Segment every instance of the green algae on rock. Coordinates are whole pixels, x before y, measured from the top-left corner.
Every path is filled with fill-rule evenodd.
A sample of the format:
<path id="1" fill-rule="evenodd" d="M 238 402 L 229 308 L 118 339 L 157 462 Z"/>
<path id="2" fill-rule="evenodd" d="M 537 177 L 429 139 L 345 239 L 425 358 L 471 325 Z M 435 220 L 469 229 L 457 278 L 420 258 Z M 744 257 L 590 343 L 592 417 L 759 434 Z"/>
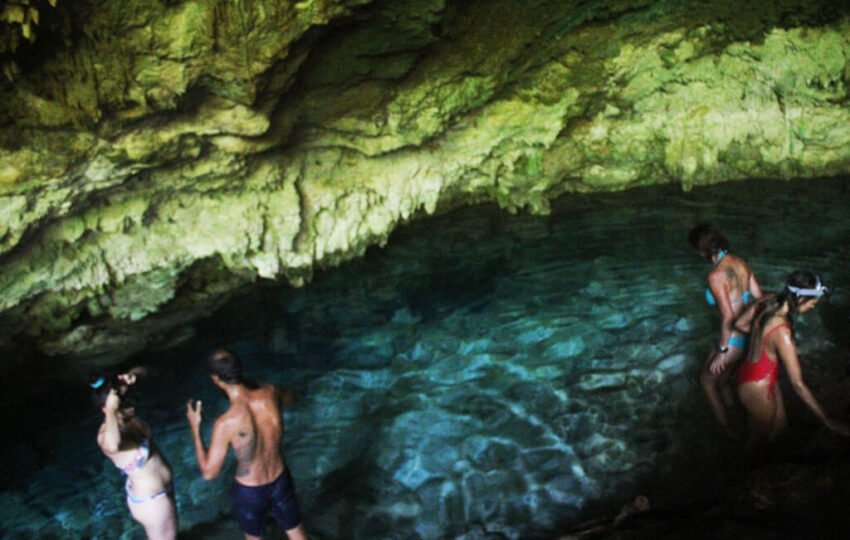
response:
<path id="1" fill-rule="evenodd" d="M 508 211 L 548 212 L 549 201 L 557 195 L 674 182 L 684 187 L 754 177 L 815 177 L 850 172 L 850 109 L 847 105 L 850 18 L 833 2 L 722 2 L 709 8 L 697 1 L 522 2 L 511 0 L 461 3 L 442 0 L 370 1 L 366 0 L 121 2 L 107 0 L 56 6 L 70 21 L 60 31 L 12 53 L 22 72 L 0 94 L 0 308 L 12 321 L 0 342 L 31 341 L 54 354 L 88 351 L 74 332 L 88 336 L 146 322 L 158 330 L 134 339 L 126 354 L 163 334 L 153 319 L 184 309 L 170 320 L 190 320 L 206 313 L 192 310 L 185 298 L 211 306 L 237 286 L 259 279 L 285 279 L 300 286 L 315 268 L 337 264 L 385 242 L 396 226 L 419 215 L 467 204 L 493 200 Z M 214 261 L 197 287 L 186 287 L 204 261 Z"/>

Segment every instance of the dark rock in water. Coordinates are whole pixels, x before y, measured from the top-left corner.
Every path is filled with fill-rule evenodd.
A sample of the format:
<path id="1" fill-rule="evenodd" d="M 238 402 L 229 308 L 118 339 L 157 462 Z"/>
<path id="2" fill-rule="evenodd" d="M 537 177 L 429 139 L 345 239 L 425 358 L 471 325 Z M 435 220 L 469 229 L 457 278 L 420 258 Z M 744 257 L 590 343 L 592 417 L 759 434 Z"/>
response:
<path id="1" fill-rule="evenodd" d="M 628 504 L 617 518 L 595 520 L 559 539 L 605 538 L 627 539 L 644 538 L 739 538 L 758 539 L 847 538 L 850 533 L 850 515 L 846 511 L 844 502 L 850 489 L 850 465 L 839 453 L 831 456 L 807 457 L 803 460 L 771 463 L 743 475 L 720 496 L 685 506 L 676 501 L 662 501 L 658 504 L 640 506 L 638 511 L 626 512 Z"/>

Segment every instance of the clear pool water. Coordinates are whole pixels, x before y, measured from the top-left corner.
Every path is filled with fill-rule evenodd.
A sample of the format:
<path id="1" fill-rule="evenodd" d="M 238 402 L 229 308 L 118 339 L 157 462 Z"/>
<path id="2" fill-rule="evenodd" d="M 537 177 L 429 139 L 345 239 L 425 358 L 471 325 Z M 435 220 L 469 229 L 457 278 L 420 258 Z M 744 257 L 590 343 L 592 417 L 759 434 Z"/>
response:
<path id="1" fill-rule="evenodd" d="M 552 216 L 512 216 L 487 205 L 413 223 L 396 232 L 385 249 L 371 249 L 363 259 L 321 273 L 300 291 L 266 284 L 255 287 L 197 326 L 195 338 L 174 349 L 149 352 L 137 359 L 157 368 L 154 382 L 140 397 L 139 414 L 152 425 L 156 440 L 174 468 L 181 526 L 189 538 L 236 535 L 228 494 L 233 461 L 218 480 L 208 483 L 199 478 L 184 415 L 186 398 L 204 399 L 206 431 L 226 403 L 204 374 L 203 354 L 222 344 L 242 354 L 249 376 L 297 389 L 300 402 L 286 413 L 285 455 L 296 481 L 307 530 L 317 539 L 550 538 L 593 516 L 613 514 L 640 493 L 655 501 L 708 498 L 723 488 L 727 468 L 741 446 L 720 437 L 695 378 L 714 339 L 718 319 L 702 299 L 707 267 L 684 240 L 691 225 L 708 220 L 727 232 L 734 253 L 747 257 L 766 290 L 776 289 L 788 272 L 799 266 L 823 270 L 838 289 L 832 304 L 802 320 L 798 332 L 807 378 L 813 387 L 847 371 L 842 287 L 850 286 L 850 180 L 732 183 L 683 193 L 677 187 L 654 187 L 613 194 L 564 197 L 554 205 Z M 6 411 L 0 487 L 0 536 L 11 538 L 143 538 L 142 530 L 129 518 L 118 473 L 100 454 L 94 440 L 99 418 L 83 408 L 83 389 L 71 388 Z"/>

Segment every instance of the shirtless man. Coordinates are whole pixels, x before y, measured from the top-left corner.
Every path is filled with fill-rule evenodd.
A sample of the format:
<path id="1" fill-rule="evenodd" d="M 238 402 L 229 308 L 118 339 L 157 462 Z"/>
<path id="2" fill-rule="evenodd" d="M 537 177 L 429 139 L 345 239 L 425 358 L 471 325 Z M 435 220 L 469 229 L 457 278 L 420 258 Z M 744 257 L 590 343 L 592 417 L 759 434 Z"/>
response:
<path id="1" fill-rule="evenodd" d="M 235 353 L 219 348 L 208 358 L 207 367 L 213 383 L 226 393 L 231 407 L 215 421 L 209 449 L 205 448 L 200 432 L 201 416 L 201 401 L 187 403 L 186 414 L 193 437 L 195 452 L 200 471 L 206 481 L 217 477 L 225 460 L 228 446 L 232 446 L 237 460 L 237 468 L 232 491 L 232 499 L 238 523 L 247 540 L 263 538 L 265 516 L 270 512 L 287 533 L 289 540 L 307 540 L 302 526 L 291 475 L 283 460 L 279 447 L 283 432 L 281 406 L 294 403 L 294 394 L 290 391 L 281 391 L 271 385 L 258 385 L 242 378 L 241 363 Z"/>

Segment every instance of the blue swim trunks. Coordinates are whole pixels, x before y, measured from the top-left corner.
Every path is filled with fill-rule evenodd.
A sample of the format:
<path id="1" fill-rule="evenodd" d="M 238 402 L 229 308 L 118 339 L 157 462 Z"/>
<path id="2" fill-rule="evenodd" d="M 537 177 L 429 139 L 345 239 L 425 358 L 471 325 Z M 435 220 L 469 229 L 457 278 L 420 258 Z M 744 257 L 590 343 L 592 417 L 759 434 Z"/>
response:
<path id="1" fill-rule="evenodd" d="M 264 531 L 264 519 L 270 512 L 284 530 L 292 530 L 301 523 L 301 519 L 292 479 L 288 467 L 277 479 L 270 483 L 260 486 L 244 486 L 234 481 L 231 493 L 234 510 L 241 530 L 245 533 L 254 536 L 262 536 Z"/>

